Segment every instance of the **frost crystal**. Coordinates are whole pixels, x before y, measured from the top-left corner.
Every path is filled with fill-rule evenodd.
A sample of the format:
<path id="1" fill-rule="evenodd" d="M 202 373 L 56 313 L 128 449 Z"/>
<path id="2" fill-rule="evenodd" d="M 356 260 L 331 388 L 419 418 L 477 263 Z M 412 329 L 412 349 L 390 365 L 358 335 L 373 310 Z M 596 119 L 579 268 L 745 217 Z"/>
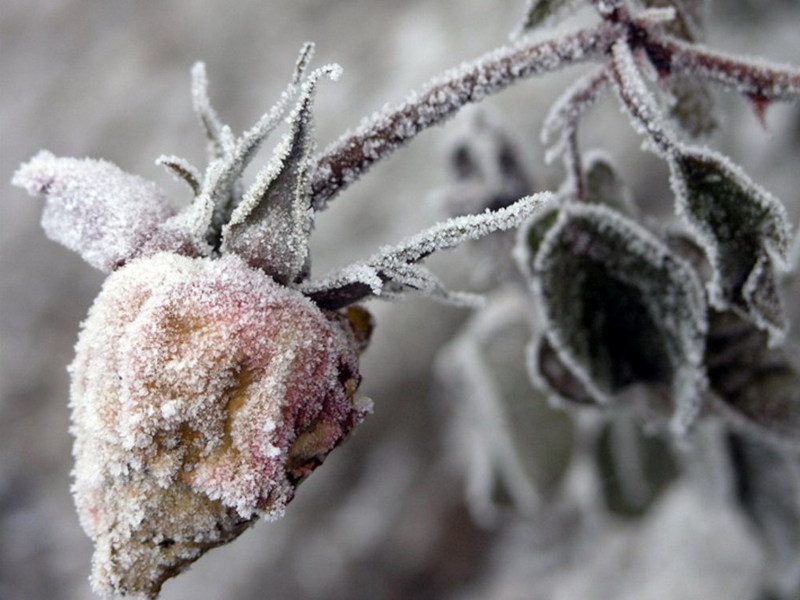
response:
<path id="1" fill-rule="evenodd" d="M 342 316 L 323 313 L 300 293 L 281 286 L 232 255 L 213 261 L 160 254 L 132 262 L 109 277 L 84 323 L 71 367 L 75 473 L 74 493 L 83 527 L 96 543 L 92 581 L 97 592 L 154 596 L 163 582 L 212 547 L 231 541 L 258 517 L 279 517 L 297 486 L 364 416 L 364 407 L 353 399 L 359 381 L 356 338 L 351 325 Z"/>

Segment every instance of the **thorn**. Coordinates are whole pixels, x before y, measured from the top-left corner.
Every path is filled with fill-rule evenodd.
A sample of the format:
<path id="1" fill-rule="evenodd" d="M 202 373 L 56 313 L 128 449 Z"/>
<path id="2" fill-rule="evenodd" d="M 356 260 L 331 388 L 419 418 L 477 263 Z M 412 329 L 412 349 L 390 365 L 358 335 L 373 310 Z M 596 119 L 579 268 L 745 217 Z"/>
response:
<path id="1" fill-rule="evenodd" d="M 747 97 L 761 125 L 766 129 L 766 111 L 770 104 L 770 100 L 763 96 L 756 94 L 747 94 Z"/>

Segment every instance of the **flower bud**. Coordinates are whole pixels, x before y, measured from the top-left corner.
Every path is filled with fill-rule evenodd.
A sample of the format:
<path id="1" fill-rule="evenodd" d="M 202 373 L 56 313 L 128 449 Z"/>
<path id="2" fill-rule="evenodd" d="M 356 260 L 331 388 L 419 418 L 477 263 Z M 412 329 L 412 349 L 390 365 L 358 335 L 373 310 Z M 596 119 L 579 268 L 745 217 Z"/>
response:
<path id="1" fill-rule="evenodd" d="M 341 314 L 322 310 L 297 291 L 279 285 L 232 254 L 213 261 L 163 253 L 133 261 L 108 277 L 83 326 L 71 370 L 75 471 L 74 494 L 83 527 L 96 543 L 91 583 L 97 592 L 154 598 L 165 579 L 175 575 L 209 549 L 232 540 L 259 517 L 280 517 L 297 486 L 364 417 L 369 407 L 353 398 L 359 383 L 358 354 L 363 342 L 364 316 L 357 308 L 352 321 Z"/>

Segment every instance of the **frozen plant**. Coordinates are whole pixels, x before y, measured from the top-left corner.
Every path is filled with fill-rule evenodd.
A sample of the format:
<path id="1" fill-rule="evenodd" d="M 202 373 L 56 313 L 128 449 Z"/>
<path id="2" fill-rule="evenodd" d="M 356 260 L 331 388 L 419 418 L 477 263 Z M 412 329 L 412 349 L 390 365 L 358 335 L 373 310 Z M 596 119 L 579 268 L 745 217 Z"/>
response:
<path id="1" fill-rule="evenodd" d="M 157 161 L 187 184 L 194 198 L 181 208 L 155 185 L 102 160 L 59 158 L 43 150 L 17 171 L 12 183 L 45 200 L 44 231 L 109 275 L 82 328 L 70 372 L 75 465 L 73 490 L 82 525 L 95 544 L 91 581 L 98 594 L 155 598 L 163 584 L 211 548 L 230 542 L 259 518 L 278 518 L 301 483 L 369 412 L 370 402 L 359 396 L 359 356 L 367 348 L 373 320 L 360 303 L 371 298 L 396 300 L 414 292 L 453 304 L 480 307 L 479 296 L 449 290 L 422 262 L 431 254 L 495 232 L 519 228 L 514 255 L 525 285 L 505 284 L 440 358 L 441 377 L 460 385 L 470 410 L 486 419 L 472 462 L 483 469 L 470 488 L 478 518 L 495 518 L 489 497 L 498 483 L 528 516 L 554 494 L 575 464 L 570 447 L 575 428 L 563 415 L 554 418 L 540 399 L 606 419 L 597 443 L 639 450 L 611 453 L 626 497 L 643 510 L 670 477 L 651 483 L 636 456 L 665 451 L 674 440 L 685 452 L 693 447 L 698 422 L 721 422 L 740 501 L 780 560 L 767 586 L 788 597 L 798 590 L 797 553 L 774 531 L 786 522 L 800 534 L 798 456 L 800 425 L 800 378 L 781 349 L 789 328 L 778 290 L 788 264 L 791 238 L 784 206 L 725 156 L 694 141 L 716 126 L 708 85 L 717 84 L 745 95 L 761 115 L 770 102 L 800 98 L 800 70 L 716 53 L 701 44 L 705 3 L 680 0 L 530 0 L 517 40 L 435 79 L 400 105 L 375 113 L 319 154 L 315 147 L 311 105 L 320 80 L 338 78 L 338 64 L 309 70 L 313 46 L 304 45 L 288 86 L 271 110 L 239 137 L 223 124 L 209 101 L 204 66 L 192 69 L 192 103 L 208 141 L 209 162 L 204 172 L 180 157 L 162 156 Z M 463 185 L 447 198 L 451 211 L 462 213 L 332 274 L 312 276 L 309 246 L 315 215 L 364 173 L 428 127 L 442 123 L 459 110 L 524 79 L 588 62 L 597 64 L 557 100 L 542 128 L 552 158 L 564 159 L 566 179 L 557 190 L 534 193 L 513 149 L 489 126 L 458 150 L 456 165 Z M 600 152 L 584 153 L 577 142 L 580 122 L 601 97 L 612 93 L 649 149 L 668 165 L 677 218 L 673 227 L 655 226 L 641 213 L 608 159 Z M 560 19 L 586 4 L 596 9 L 595 24 L 543 41 L 525 36 L 527 31 Z M 547 422 L 561 435 L 541 445 L 509 432 L 508 405 L 530 422 Z M 241 176 L 268 137 L 284 120 L 289 126 L 266 167 L 246 187 Z M 532 467 L 519 453 L 557 447 L 559 460 L 548 469 Z M 541 390 L 528 407 L 518 399 L 526 376 Z M 519 337 L 520 323 L 531 323 L 534 339 L 523 353 Z M 758 470 L 762 458 L 784 476 L 778 484 Z M 500 330 L 514 338 L 513 357 L 496 344 Z M 641 438 L 640 423 L 663 436 L 656 441 Z M 781 504 L 785 518 L 769 514 L 769 503 Z M 472 147 L 483 136 L 491 144 Z"/>

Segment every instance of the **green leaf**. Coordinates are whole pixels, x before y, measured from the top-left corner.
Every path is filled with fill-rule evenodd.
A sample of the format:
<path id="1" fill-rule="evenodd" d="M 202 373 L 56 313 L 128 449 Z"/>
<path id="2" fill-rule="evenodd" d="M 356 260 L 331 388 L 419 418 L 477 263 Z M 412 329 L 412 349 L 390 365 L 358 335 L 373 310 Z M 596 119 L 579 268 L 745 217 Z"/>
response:
<path id="1" fill-rule="evenodd" d="M 713 269 L 709 290 L 711 304 L 722 310 L 732 308 L 769 333 L 772 343 L 782 340 L 787 326 L 777 291 L 774 270 L 775 257 L 785 262 L 790 240 L 789 224 L 782 204 L 765 190 L 757 186 L 736 166 L 725 157 L 709 150 L 687 147 L 679 149 L 671 158 L 672 183 L 678 199 L 678 212 L 685 219 L 705 250 Z"/>
<path id="2" fill-rule="evenodd" d="M 603 206 L 568 204 L 563 207 L 557 221 L 544 238 L 534 262 L 534 284 L 542 308 L 546 335 L 561 360 L 600 403 L 609 402 L 613 396 L 628 386 L 641 383 L 669 387 L 675 408 L 673 426 L 682 432 L 696 417 L 705 383 L 702 361 L 706 328 L 705 305 L 701 286 L 693 270 L 656 238 L 634 222 Z"/>
<path id="3" fill-rule="evenodd" d="M 522 31 L 529 31 L 543 25 L 551 22 L 577 4 L 576 0 L 528 0 L 525 19 L 522 25 Z"/>
<path id="4" fill-rule="evenodd" d="M 587 153 L 584 159 L 585 196 L 584 201 L 590 204 L 604 205 L 628 215 L 635 213 L 635 207 L 631 199 L 630 193 L 609 157 L 598 150 Z"/>
<path id="5" fill-rule="evenodd" d="M 732 311 L 721 313 L 713 313 L 709 323 L 709 332 L 706 349 L 706 362 L 710 388 L 713 393 L 713 406 L 731 425 L 763 441 L 789 448 L 800 449 L 800 376 L 789 360 L 784 349 L 768 347 L 766 334 Z"/>

